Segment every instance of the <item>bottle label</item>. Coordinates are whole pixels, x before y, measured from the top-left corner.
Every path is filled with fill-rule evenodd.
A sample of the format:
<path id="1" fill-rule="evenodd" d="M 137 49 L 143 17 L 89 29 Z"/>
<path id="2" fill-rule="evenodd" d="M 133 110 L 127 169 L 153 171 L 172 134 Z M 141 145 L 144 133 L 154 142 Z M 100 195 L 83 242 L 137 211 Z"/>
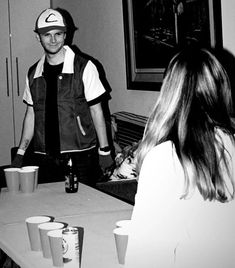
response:
<path id="1" fill-rule="evenodd" d="M 78 188 L 78 180 L 76 175 L 74 173 L 74 189 L 77 190 Z"/>
<path id="2" fill-rule="evenodd" d="M 65 178 L 65 188 L 70 188 L 70 183 L 69 176 L 66 175 Z"/>

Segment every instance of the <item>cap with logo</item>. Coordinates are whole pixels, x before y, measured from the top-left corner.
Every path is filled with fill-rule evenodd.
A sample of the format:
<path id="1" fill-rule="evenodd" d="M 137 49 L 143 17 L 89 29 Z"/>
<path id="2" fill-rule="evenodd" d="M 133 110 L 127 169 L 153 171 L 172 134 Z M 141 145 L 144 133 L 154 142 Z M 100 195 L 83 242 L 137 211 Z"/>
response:
<path id="1" fill-rule="evenodd" d="M 40 14 L 36 21 L 35 28 L 35 32 L 42 34 L 54 29 L 58 29 L 64 31 L 66 31 L 66 24 L 63 17 L 59 11 L 52 9 L 46 9 Z"/>

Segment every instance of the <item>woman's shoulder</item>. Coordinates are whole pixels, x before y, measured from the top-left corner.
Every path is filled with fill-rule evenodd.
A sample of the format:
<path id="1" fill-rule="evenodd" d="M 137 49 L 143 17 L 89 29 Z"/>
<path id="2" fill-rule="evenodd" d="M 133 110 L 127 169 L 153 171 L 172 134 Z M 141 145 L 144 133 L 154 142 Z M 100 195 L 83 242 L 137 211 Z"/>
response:
<path id="1" fill-rule="evenodd" d="M 174 142 L 170 141 L 166 141 L 152 148 L 147 154 L 144 160 L 143 164 L 143 168 L 149 172 L 150 173 L 156 173 L 156 171 L 158 175 L 158 179 L 160 174 L 165 175 L 162 177 L 166 178 L 166 177 L 170 178 L 170 182 L 173 178 L 177 177 L 177 180 L 183 178 L 184 175 L 182 166 L 175 150 Z"/>
<path id="2" fill-rule="evenodd" d="M 182 167 L 176 153 L 174 145 L 172 141 L 166 141 L 152 148 L 147 154 L 144 160 L 143 165 L 144 170 L 154 171 L 155 169 L 159 172 L 158 173 L 162 171 L 166 174 L 174 172 L 178 170 L 178 172 L 182 170 Z"/>
<path id="3" fill-rule="evenodd" d="M 173 145 L 172 141 L 166 141 L 164 142 L 159 144 L 154 147 L 150 150 L 146 156 L 146 159 L 152 158 L 153 157 L 154 159 L 159 158 L 163 160 L 167 159 L 165 158 L 173 157 L 171 156 L 175 153 L 174 144 Z"/>

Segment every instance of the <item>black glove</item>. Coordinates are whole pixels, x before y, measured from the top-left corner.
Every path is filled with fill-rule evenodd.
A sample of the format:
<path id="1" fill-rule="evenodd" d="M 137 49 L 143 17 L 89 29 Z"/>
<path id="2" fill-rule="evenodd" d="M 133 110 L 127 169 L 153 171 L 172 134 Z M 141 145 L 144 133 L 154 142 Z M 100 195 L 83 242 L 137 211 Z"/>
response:
<path id="1" fill-rule="evenodd" d="M 23 164 L 23 157 L 25 156 L 18 154 L 16 154 L 11 164 L 11 167 L 21 168 Z"/>
<path id="2" fill-rule="evenodd" d="M 111 154 L 104 155 L 100 155 L 99 153 L 99 164 L 104 174 L 105 175 L 111 171 L 113 166 L 114 166 L 114 161 L 111 156 Z"/>

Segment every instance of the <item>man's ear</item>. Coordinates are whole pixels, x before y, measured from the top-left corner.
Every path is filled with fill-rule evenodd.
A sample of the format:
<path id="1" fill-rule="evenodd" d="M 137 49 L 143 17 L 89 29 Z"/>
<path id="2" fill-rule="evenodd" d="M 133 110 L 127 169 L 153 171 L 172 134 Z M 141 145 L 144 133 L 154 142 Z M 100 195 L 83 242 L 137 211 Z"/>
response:
<path id="1" fill-rule="evenodd" d="M 37 32 L 35 35 L 36 35 L 36 39 L 40 42 L 41 42 L 40 36 Z"/>

